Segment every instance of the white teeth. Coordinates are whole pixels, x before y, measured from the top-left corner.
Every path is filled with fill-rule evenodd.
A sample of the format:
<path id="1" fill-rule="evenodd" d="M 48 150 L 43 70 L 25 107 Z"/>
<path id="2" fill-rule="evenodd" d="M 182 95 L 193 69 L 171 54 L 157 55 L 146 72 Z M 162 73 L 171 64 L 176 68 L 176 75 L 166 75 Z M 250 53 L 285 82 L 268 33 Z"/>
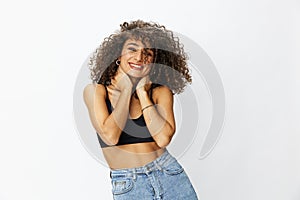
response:
<path id="1" fill-rule="evenodd" d="M 130 65 L 136 68 L 140 68 L 138 69 L 142 68 L 142 66 L 133 64 Z"/>

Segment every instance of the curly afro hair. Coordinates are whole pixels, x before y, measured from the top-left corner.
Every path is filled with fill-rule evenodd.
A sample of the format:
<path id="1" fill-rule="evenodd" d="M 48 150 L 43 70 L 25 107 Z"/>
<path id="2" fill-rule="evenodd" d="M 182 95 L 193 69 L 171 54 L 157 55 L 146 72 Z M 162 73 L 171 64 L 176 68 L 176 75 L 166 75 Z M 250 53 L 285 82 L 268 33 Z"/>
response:
<path id="1" fill-rule="evenodd" d="M 150 48 L 154 53 L 154 59 L 152 67 L 149 74 L 150 79 L 154 85 L 165 85 L 171 89 L 174 95 L 182 92 L 187 84 L 192 82 L 192 80 L 189 69 L 187 65 L 187 56 L 184 51 L 183 46 L 179 41 L 178 37 L 174 36 L 172 31 L 168 30 L 163 26 L 152 22 L 145 22 L 141 20 L 137 20 L 129 23 L 125 22 L 120 25 L 120 29 L 106 38 L 103 41 L 99 48 L 97 48 L 90 58 L 89 67 L 91 72 L 90 77 L 94 83 L 106 85 L 111 84 L 111 80 L 115 75 L 119 66 L 115 62 L 121 55 L 124 43 L 129 39 L 133 39 L 141 41 L 146 46 L 150 46 Z"/>

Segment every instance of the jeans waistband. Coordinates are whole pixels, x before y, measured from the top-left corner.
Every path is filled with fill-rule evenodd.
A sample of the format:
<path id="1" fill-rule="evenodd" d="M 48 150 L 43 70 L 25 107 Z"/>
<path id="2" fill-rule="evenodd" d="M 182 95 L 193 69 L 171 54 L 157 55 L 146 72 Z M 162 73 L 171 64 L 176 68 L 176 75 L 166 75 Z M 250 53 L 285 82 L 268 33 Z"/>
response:
<path id="1" fill-rule="evenodd" d="M 141 167 L 134 168 L 130 168 L 113 170 L 111 168 L 110 172 L 110 176 L 111 178 L 118 177 L 132 177 L 141 174 L 148 174 L 152 172 L 152 171 L 161 170 L 162 170 L 163 167 L 168 165 L 177 160 L 169 153 L 167 149 L 166 149 L 164 153 L 163 153 L 157 158 L 153 161 Z"/>

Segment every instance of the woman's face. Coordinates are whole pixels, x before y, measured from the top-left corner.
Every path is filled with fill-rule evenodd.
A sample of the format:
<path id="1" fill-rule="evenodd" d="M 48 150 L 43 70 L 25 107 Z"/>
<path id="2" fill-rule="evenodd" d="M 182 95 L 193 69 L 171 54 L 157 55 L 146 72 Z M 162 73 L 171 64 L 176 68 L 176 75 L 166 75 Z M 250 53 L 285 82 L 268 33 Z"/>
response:
<path id="1" fill-rule="evenodd" d="M 124 72 L 128 74 L 130 76 L 136 78 L 141 78 L 149 74 L 153 60 L 154 56 L 154 52 L 143 45 L 143 43 L 139 40 L 132 39 L 128 39 L 124 44 L 121 55 L 120 60 L 120 66 Z"/>

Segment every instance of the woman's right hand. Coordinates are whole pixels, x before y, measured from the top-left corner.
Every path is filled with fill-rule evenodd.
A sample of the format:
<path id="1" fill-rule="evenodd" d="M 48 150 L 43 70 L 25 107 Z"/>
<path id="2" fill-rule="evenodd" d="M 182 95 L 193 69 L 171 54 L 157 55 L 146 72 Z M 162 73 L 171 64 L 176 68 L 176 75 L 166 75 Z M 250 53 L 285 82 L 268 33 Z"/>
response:
<path id="1" fill-rule="evenodd" d="M 133 86 L 133 85 L 128 75 L 122 70 L 120 66 L 119 65 L 117 72 L 115 76 L 111 81 L 112 84 L 117 90 L 122 91 L 127 89 L 127 90 L 131 91 Z"/>
<path id="2" fill-rule="evenodd" d="M 129 91 L 129 94 L 131 94 L 133 85 L 130 79 L 126 73 L 119 67 L 117 72 L 114 78 L 112 79 L 111 80 L 111 85 L 107 86 L 108 93 L 110 97 L 111 102 L 114 108 L 117 103 L 119 99 L 121 92 L 127 90 Z"/>

